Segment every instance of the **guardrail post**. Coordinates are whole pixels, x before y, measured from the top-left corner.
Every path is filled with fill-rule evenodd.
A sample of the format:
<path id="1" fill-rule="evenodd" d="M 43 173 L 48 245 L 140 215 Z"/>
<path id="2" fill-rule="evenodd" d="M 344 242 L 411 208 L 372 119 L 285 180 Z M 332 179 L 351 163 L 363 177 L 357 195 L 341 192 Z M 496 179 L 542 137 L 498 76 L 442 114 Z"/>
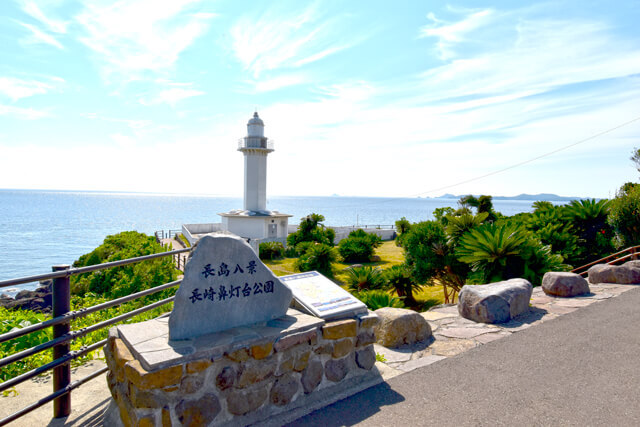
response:
<path id="1" fill-rule="evenodd" d="M 56 317 L 70 312 L 70 276 L 53 279 L 52 296 L 52 316 Z M 53 369 L 53 391 L 55 392 L 69 385 L 71 379 L 70 364 L 66 364 Z M 54 418 L 59 418 L 69 416 L 71 409 L 71 395 L 68 393 L 55 399 L 53 403 Z M 70 342 L 53 346 L 53 359 L 55 360 L 68 354 L 70 350 Z M 67 322 L 53 326 L 53 337 L 54 339 L 69 333 L 70 329 L 70 322 Z M 58 265 L 51 267 L 53 271 L 69 270 L 70 265 Z"/>

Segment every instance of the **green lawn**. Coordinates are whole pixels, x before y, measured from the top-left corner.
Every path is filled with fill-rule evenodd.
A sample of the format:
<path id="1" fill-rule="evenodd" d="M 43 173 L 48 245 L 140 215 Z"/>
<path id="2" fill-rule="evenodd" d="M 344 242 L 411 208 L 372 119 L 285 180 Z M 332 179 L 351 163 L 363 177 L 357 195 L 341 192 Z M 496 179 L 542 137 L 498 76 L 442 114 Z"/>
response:
<path id="1" fill-rule="evenodd" d="M 404 254 L 402 248 L 396 246 L 395 241 L 384 241 L 378 249 L 374 253 L 380 257 L 380 261 L 361 264 L 366 265 L 370 265 L 377 266 L 384 270 L 384 269 L 404 263 Z M 435 305 L 444 303 L 442 286 L 426 286 L 415 294 L 415 298 L 419 305 L 413 308 L 423 311 Z M 273 271 L 275 275 L 280 276 L 298 273 L 294 266 L 296 258 L 285 258 L 278 260 L 264 261 L 265 265 Z M 342 286 L 346 281 L 347 274 L 345 270 L 351 265 L 340 262 L 334 264 L 335 270 L 335 281 Z"/>

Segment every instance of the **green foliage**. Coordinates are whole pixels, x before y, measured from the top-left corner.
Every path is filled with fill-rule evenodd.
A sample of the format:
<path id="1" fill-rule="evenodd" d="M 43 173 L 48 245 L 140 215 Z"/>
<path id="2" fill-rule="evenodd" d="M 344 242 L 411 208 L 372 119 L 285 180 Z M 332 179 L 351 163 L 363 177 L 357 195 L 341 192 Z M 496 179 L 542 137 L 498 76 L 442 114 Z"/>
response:
<path id="1" fill-rule="evenodd" d="M 381 243 L 381 239 L 378 235 L 364 232 L 361 228 L 350 232 L 348 237 L 339 242 L 338 250 L 344 261 L 349 263 L 356 262 L 368 262 L 371 256 L 373 255 L 375 248 L 379 247 Z"/>
<path id="2" fill-rule="evenodd" d="M 283 258 L 285 253 L 285 249 L 282 243 L 278 242 L 265 242 L 259 244 L 259 256 L 261 260 L 271 260 Z"/>
<path id="3" fill-rule="evenodd" d="M 422 288 L 422 285 L 416 282 L 411 275 L 406 265 L 396 265 L 384 270 L 384 275 L 385 281 L 396 293 L 399 297 L 404 298 L 405 304 L 412 305 L 415 303 L 414 292 Z"/>
<path id="4" fill-rule="evenodd" d="M 404 308 L 404 305 L 400 299 L 391 295 L 383 290 L 368 290 L 353 294 L 354 296 L 364 303 L 371 311 L 385 307 Z"/>
<path id="5" fill-rule="evenodd" d="M 177 273 L 171 257 L 164 257 L 158 259 L 87 273 L 71 277 L 71 289 L 73 294 L 82 295 L 89 292 L 114 298 L 123 296 L 160 285 L 177 279 Z M 155 241 L 153 237 L 133 231 L 128 231 L 106 237 L 102 245 L 91 252 L 82 256 L 73 263 L 73 267 L 80 267 L 115 261 L 167 251 L 164 247 Z"/>
<path id="6" fill-rule="evenodd" d="M 446 226 L 448 223 L 448 218 L 449 216 L 453 216 L 455 211 L 453 208 L 449 207 L 440 207 L 442 208 L 438 208 L 434 209 L 433 215 L 436 221 L 441 223 L 442 225 Z"/>
<path id="7" fill-rule="evenodd" d="M 181 242 L 185 248 L 187 248 L 191 247 L 191 245 L 189 241 L 187 239 L 182 233 L 177 233 L 179 234 L 176 234 L 175 238 Z"/>
<path id="8" fill-rule="evenodd" d="M 72 321 L 72 330 L 82 329 L 149 304 L 152 301 L 175 294 L 175 289 L 161 291 L 159 297 L 149 296 L 114 307 L 89 314 Z M 0 335 L 17 328 L 23 328 L 47 320 L 48 316 L 26 310 L 11 310 L 0 308 Z M 6 357 L 17 352 L 46 342 L 52 339 L 52 329 L 48 328 L 41 331 L 34 332 L 0 344 L 0 358 Z M 52 350 L 47 350 L 4 367 L 0 371 L 0 383 L 43 365 L 52 361 Z M 92 293 L 87 293 L 83 296 L 72 296 L 71 305 L 72 310 L 79 310 L 108 301 L 109 298 L 98 296 Z M 75 340 L 71 344 L 71 350 L 78 350 L 108 337 L 108 327 L 88 334 Z M 139 322 L 151 319 L 171 310 L 173 304 L 167 304 L 136 316 L 118 324 Z M 97 353 L 90 353 L 71 362 L 73 367 L 94 359 Z"/>
<path id="9" fill-rule="evenodd" d="M 633 152 L 632 150 L 632 155 L 630 158 L 634 163 L 637 170 L 640 172 L 640 148 L 634 148 Z"/>
<path id="10" fill-rule="evenodd" d="M 378 267 L 368 266 L 364 266 L 347 269 L 347 285 L 349 290 L 353 292 L 359 292 L 365 290 L 378 289 L 382 288 L 385 284 L 384 276 L 382 272 Z"/>
<path id="11" fill-rule="evenodd" d="M 296 247 L 299 243 L 306 242 L 315 242 L 333 246 L 334 244 L 335 233 L 333 229 L 324 227 L 321 223 L 325 219 L 324 216 L 313 213 L 303 218 L 302 217 L 299 227 L 297 231 L 288 235 L 287 240 L 287 246 Z"/>
<path id="12" fill-rule="evenodd" d="M 545 245 L 550 245 L 552 251 L 559 254 L 572 265 L 575 260 L 580 258 L 583 252 L 583 248 L 579 245 L 579 239 L 571 223 L 564 220 L 564 207 L 560 206 L 555 206 L 548 202 L 534 202 L 535 209 L 533 213 L 518 216 L 518 219 Z"/>
<path id="13" fill-rule="evenodd" d="M 386 357 L 383 355 L 379 353 L 376 353 L 376 361 L 381 362 L 383 363 L 387 361 Z"/>
<path id="14" fill-rule="evenodd" d="M 465 213 L 465 214 L 458 216 L 447 216 L 447 224 L 445 229 L 448 239 L 448 244 L 455 246 L 463 234 L 479 226 L 486 220 L 489 215 L 486 211 L 475 215 Z"/>
<path id="15" fill-rule="evenodd" d="M 601 258 L 611 253 L 615 250 L 613 243 L 613 239 L 614 235 L 612 227 L 607 223 L 610 207 L 610 200 L 605 200 L 586 199 L 584 200 L 574 200 L 564 208 L 564 218 L 571 223 L 579 239 L 579 243 L 584 251 L 572 261 L 577 265 L 582 265 Z"/>
<path id="16" fill-rule="evenodd" d="M 505 222 L 500 224 L 488 223 L 466 233 L 461 238 L 455 252 L 459 260 L 471 265 L 472 273 L 469 278 L 472 282 L 481 283 L 494 282 L 519 277 L 525 278 L 535 285 L 539 284 L 543 274 L 548 271 L 566 270 L 566 266 L 562 264 L 562 257 L 552 253 L 550 247 L 542 245 L 522 224 L 513 222 Z"/>
<path id="17" fill-rule="evenodd" d="M 411 226 L 411 223 L 405 218 L 407 217 L 402 217 L 401 219 L 396 221 L 395 223 L 395 227 L 398 234 L 399 235 L 401 235 L 406 232 L 410 230 Z"/>
<path id="18" fill-rule="evenodd" d="M 306 250 L 295 262 L 295 267 L 302 272 L 315 270 L 329 277 L 333 277 L 333 270 L 332 263 L 337 261 L 337 254 L 335 248 L 323 243 L 316 243 L 309 246 Z"/>
<path id="19" fill-rule="evenodd" d="M 627 186 L 622 187 L 615 198 L 611 203 L 610 213 L 608 221 L 615 231 L 620 246 L 628 247 L 640 244 L 640 185 Z"/>
<path id="20" fill-rule="evenodd" d="M 410 232 L 408 233 L 403 241 L 403 247 L 405 250 L 405 262 L 410 270 L 413 277 L 419 282 L 423 283 L 430 279 L 446 266 L 446 258 L 442 252 L 447 240 L 444 228 L 440 222 L 432 221 L 425 221 L 413 225 Z"/>

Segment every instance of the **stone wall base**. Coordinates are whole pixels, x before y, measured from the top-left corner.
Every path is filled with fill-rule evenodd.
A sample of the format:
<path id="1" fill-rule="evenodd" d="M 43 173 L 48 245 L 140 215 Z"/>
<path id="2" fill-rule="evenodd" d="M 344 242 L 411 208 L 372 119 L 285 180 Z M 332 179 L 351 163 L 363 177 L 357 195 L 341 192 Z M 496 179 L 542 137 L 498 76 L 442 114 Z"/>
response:
<path id="1" fill-rule="evenodd" d="M 379 320 L 373 313 L 329 322 L 290 309 L 285 317 L 261 324 L 226 331 L 187 342 L 171 343 L 166 339 L 166 320 L 159 319 L 132 325 L 122 325 L 111 330 L 105 353 L 110 370 L 107 379 L 114 400 L 105 416 L 106 425 L 140 426 L 219 425 L 281 425 L 382 382 L 382 377 L 375 366 L 374 327 Z"/>

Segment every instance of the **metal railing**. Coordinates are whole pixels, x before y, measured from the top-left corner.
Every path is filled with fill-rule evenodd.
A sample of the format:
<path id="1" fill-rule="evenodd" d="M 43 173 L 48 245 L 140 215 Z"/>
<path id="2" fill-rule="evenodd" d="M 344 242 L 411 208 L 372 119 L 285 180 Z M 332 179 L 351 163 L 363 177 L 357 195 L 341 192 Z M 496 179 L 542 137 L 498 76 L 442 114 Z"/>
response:
<path id="1" fill-rule="evenodd" d="M 101 348 L 107 343 L 106 339 L 74 351 L 69 350 L 71 341 L 153 309 L 172 302 L 174 297 L 166 298 L 123 314 L 78 330 L 71 330 L 71 321 L 105 309 L 180 285 L 181 280 L 174 281 L 120 298 L 71 312 L 70 300 L 70 276 L 170 256 L 178 256 L 191 250 L 191 248 L 177 250 L 78 268 L 72 268 L 68 265 L 53 266 L 51 273 L 0 281 L 0 288 L 44 280 L 53 279 L 52 292 L 52 318 L 43 322 L 14 330 L 0 335 L 0 343 L 12 340 L 28 334 L 52 327 L 54 339 L 0 359 L 0 369 L 10 364 L 49 349 L 53 350 L 53 361 L 10 379 L 0 384 L 0 393 L 24 382 L 53 369 L 53 392 L 40 400 L 0 420 L 0 426 L 6 425 L 45 404 L 53 400 L 53 417 L 57 418 L 69 416 L 71 409 L 71 392 L 81 385 L 107 371 L 106 366 L 79 380 L 71 382 L 70 361 Z"/>
<path id="2" fill-rule="evenodd" d="M 164 230 L 155 231 L 155 233 L 154 234 L 157 242 L 160 243 L 162 239 L 169 239 L 174 238 L 177 234 L 181 233 L 182 230 L 176 229 L 178 230 L 171 230 L 171 229 L 166 231 Z"/>
<path id="3" fill-rule="evenodd" d="M 274 141 L 265 137 L 247 137 L 238 139 L 238 150 L 255 148 L 256 149 L 263 149 L 273 151 L 275 146 Z"/>
<path id="4" fill-rule="evenodd" d="M 576 273 L 584 277 L 587 275 L 589 268 L 597 264 L 603 264 L 603 263 L 611 265 L 617 264 L 623 262 L 640 258 L 640 246 L 633 246 L 600 259 L 576 268 L 570 272 Z"/>

